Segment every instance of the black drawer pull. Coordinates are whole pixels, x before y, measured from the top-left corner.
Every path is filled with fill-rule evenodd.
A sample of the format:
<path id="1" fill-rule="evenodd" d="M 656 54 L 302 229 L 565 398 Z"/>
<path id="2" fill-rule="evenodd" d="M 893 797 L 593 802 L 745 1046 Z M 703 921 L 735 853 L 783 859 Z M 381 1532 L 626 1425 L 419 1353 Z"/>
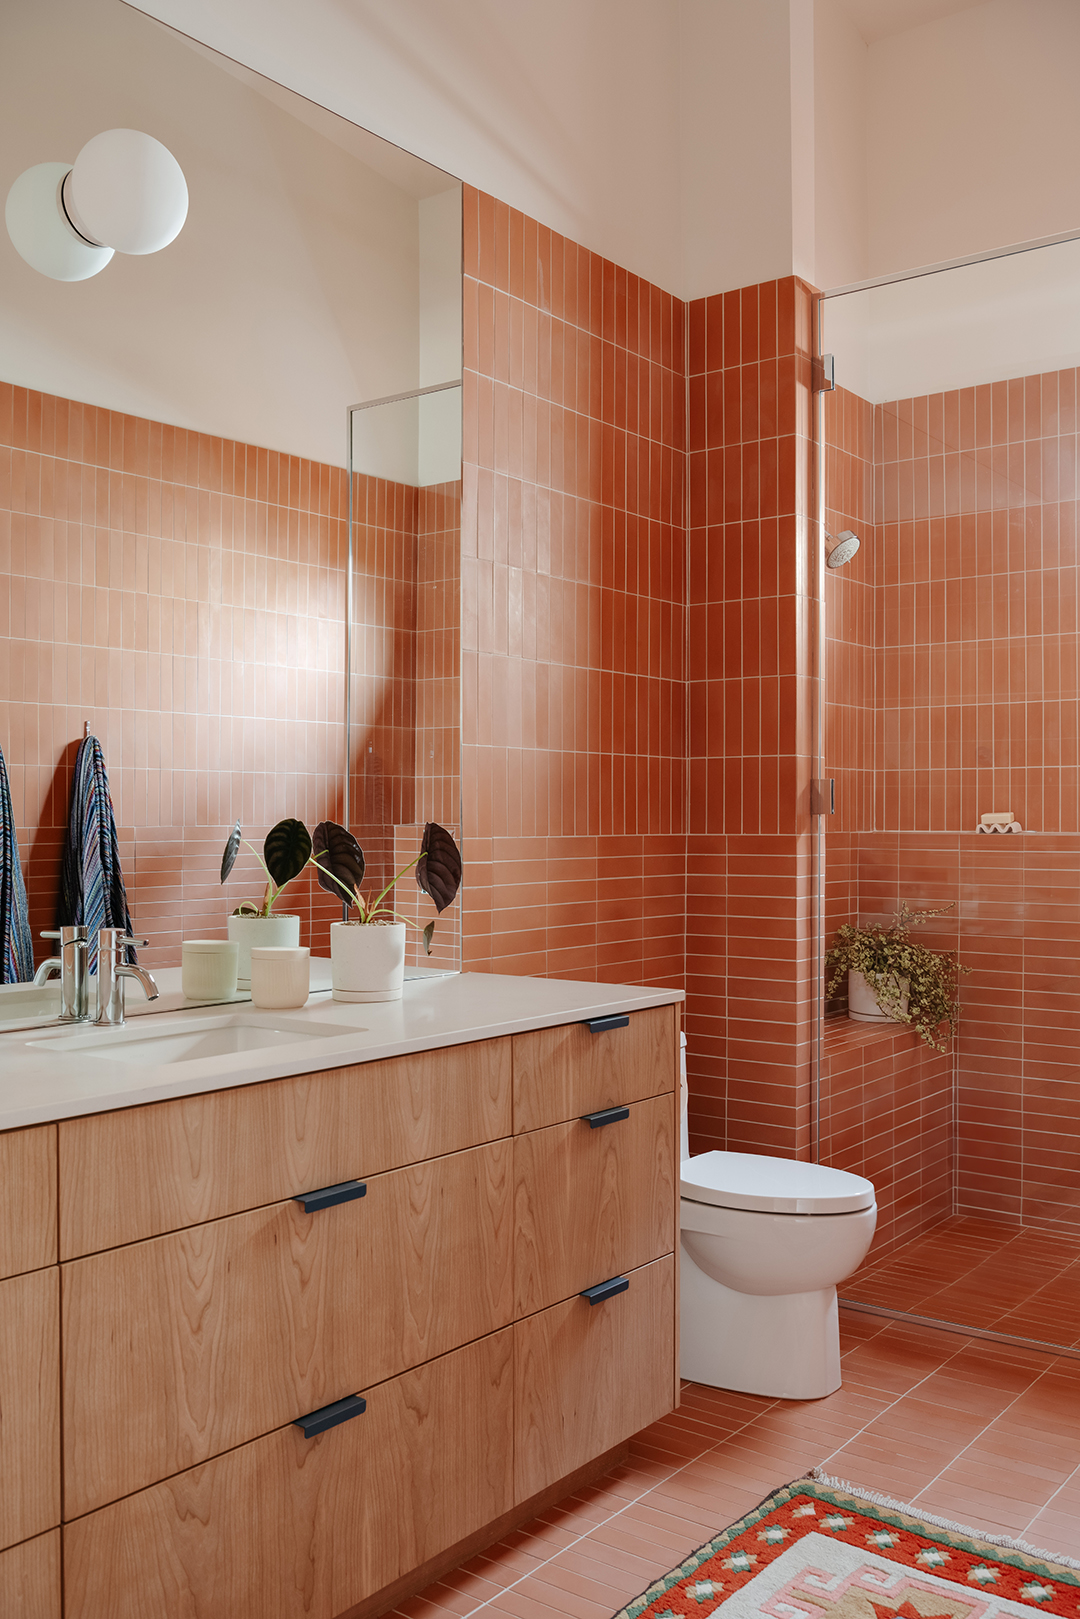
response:
<path id="1" fill-rule="evenodd" d="M 630 1019 L 628 1014 L 613 1014 L 584 1020 L 584 1025 L 593 1033 L 599 1033 L 629 1026 Z"/>
<path id="2" fill-rule="evenodd" d="M 616 1105 L 580 1116 L 586 1122 L 594 1129 L 629 1118 L 630 1114 L 629 1105 Z"/>
<path id="3" fill-rule="evenodd" d="M 358 1180 L 351 1180 L 295 1196 L 293 1200 L 301 1204 L 305 1212 L 310 1213 L 343 1203 L 364 1197 L 366 1193 L 366 1183 Z"/>
<path id="4" fill-rule="evenodd" d="M 366 1400 L 362 1397 L 354 1394 L 337 1401 L 295 1420 L 293 1424 L 302 1430 L 305 1437 L 310 1438 L 363 1413 L 366 1409 Z"/>
<path id="5" fill-rule="evenodd" d="M 618 1276 L 584 1290 L 578 1295 L 593 1306 L 629 1289 L 630 1284 L 627 1277 Z"/>

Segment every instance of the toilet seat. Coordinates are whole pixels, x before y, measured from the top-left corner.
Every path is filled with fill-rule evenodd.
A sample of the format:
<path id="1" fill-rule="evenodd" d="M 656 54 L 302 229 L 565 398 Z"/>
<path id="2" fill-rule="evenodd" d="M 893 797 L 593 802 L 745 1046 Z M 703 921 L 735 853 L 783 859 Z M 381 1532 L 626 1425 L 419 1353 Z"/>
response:
<path id="1" fill-rule="evenodd" d="M 874 1206 L 875 1194 L 872 1183 L 857 1175 L 823 1165 L 783 1158 L 736 1152 L 711 1151 L 681 1162 L 681 1196 L 689 1201 L 725 1208 L 794 1215 L 833 1215 L 866 1210 Z"/>

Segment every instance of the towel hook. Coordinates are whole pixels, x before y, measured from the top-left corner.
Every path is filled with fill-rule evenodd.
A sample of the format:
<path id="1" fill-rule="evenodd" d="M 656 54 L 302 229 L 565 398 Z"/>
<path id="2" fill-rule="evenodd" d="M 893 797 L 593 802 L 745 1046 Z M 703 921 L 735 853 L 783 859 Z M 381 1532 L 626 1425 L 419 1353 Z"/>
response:
<path id="1" fill-rule="evenodd" d="M 89 720 L 84 720 L 84 730 L 83 734 L 84 740 L 88 738 L 90 734 L 90 724 Z"/>

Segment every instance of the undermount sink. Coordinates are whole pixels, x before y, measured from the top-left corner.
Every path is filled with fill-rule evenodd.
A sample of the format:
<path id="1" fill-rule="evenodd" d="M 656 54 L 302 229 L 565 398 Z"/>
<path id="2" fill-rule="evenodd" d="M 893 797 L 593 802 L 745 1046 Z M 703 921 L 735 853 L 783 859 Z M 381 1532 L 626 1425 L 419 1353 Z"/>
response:
<path id="1" fill-rule="evenodd" d="M 99 1058 L 151 1067 L 180 1064 L 247 1053 L 304 1041 L 348 1037 L 364 1031 L 338 1024 L 308 1022 L 268 1013 L 242 1013 L 167 1024 L 159 1028 L 147 1029 L 145 1018 L 137 1025 L 113 1030 L 92 1028 L 75 1034 L 36 1038 L 26 1043 L 41 1053 Z"/>
<path id="2" fill-rule="evenodd" d="M 39 1018 L 44 1022 L 56 1018 L 60 1010 L 60 993 L 59 980 L 55 979 L 43 985 L 27 984 L 0 985 L 0 1034 L 4 1031 L 5 1026 L 13 1024 L 23 1026 Z"/>

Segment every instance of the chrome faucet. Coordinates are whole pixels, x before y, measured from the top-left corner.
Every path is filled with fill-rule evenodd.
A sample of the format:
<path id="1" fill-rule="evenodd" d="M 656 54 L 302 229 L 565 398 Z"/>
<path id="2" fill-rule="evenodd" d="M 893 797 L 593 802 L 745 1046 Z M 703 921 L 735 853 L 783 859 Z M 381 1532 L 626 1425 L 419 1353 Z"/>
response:
<path id="1" fill-rule="evenodd" d="M 125 963 L 124 958 L 127 945 L 145 945 L 149 941 L 131 938 L 123 929 L 103 928 L 98 933 L 97 1013 L 95 1024 L 117 1027 L 124 1023 L 124 981 L 128 978 L 136 979 L 140 984 L 148 1000 L 156 999 L 160 992 L 151 974 L 140 966 Z"/>
<path id="2" fill-rule="evenodd" d="M 58 954 L 42 962 L 35 973 L 34 985 L 44 985 L 55 974 L 59 974 L 61 1007 L 58 1018 L 59 1022 L 86 1022 L 89 1017 L 88 1002 L 89 944 L 85 925 L 64 925 L 60 929 L 41 932 L 41 938 L 60 941 Z"/>

